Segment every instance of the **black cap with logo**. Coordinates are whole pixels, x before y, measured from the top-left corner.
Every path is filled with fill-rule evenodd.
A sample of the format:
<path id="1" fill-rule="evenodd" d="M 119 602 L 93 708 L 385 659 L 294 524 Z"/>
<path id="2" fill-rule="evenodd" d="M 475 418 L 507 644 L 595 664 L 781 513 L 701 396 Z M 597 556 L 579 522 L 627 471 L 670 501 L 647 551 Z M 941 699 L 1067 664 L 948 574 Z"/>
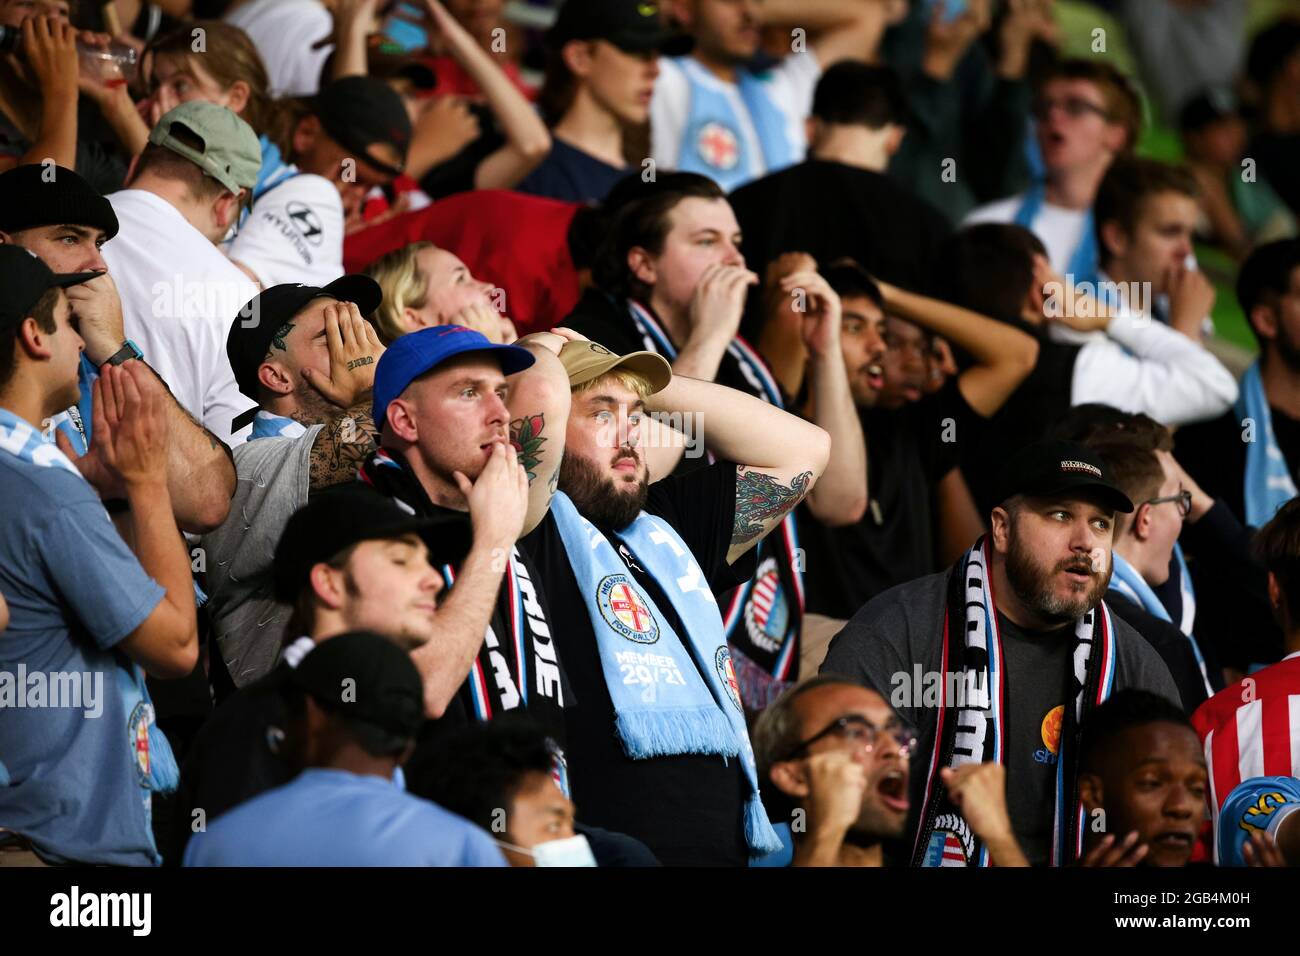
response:
<path id="1" fill-rule="evenodd" d="M 998 501 L 1004 501 L 1016 495 L 1039 497 L 1087 494 L 1116 512 L 1131 513 L 1134 509 L 1132 502 L 1111 480 L 1108 470 L 1100 457 L 1083 444 L 1060 440 L 1043 440 L 1030 445 L 1014 455 L 1004 466 L 999 484 Z"/>
<path id="2" fill-rule="evenodd" d="M 669 31 L 661 22 L 659 4 L 650 0 L 566 0 L 559 12 L 556 22 L 545 35 L 545 44 L 557 50 L 570 41 L 601 39 L 606 40 L 625 52 L 636 54 L 655 52 L 668 56 L 684 55 L 693 48 L 694 42 L 690 36 Z"/>
<path id="3" fill-rule="evenodd" d="M 295 601 L 309 580 L 311 570 L 316 564 L 330 561 L 347 548 L 362 541 L 393 539 L 410 534 L 419 536 L 429 550 L 429 562 L 436 567 L 444 564 L 459 565 L 472 544 L 472 532 L 467 515 L 451 512 L 425 517 L 418 517 L 405 511 L 393 500 L 360 480 L 338 486 L 315 496 L 291 516 L 275 549 L 273 567 L 274 594 L 277 600 L 289 603 Z"/>
<path id="4" fill-rule="evenodd" d="M 19 326 L 47 291 L 54 288 L 65 288 L 82 283 L 103 274 L 99 272 L 56 274 L 35 254 L 20 246 L 0 243 L 0 331 L 6 332 Z"/>
<path id="5" fill-rule="evenodd" d="M 414 738 L 424 719 L 424 694 L 419 673 L 409 654 L 391 641 L 373 632 L 355 631 L 330 637 L 311 649 L 284 680 L 309 694 L 324 710 L 348 719 L 354 731 L 381 743 L 385 737 Z"/>

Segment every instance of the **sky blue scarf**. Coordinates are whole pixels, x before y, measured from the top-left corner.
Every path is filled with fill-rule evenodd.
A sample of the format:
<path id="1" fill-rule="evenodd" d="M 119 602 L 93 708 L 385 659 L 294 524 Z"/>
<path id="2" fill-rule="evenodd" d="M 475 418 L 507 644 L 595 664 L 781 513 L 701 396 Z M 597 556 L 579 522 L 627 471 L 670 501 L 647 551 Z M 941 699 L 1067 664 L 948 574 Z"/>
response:
<path id="1" fill-rule="evenodd" d="M 124 712 L 132 717 L 128 723 L 128 740 L 133 759 L 139 762 L 141 771 L 149 790 L 172 793 L 179 783 L 179 770 L 166 737 L 157 726 L 154 712 L 142 670 L 123 655 L 113 652 L 118 664 L 118 686 L 123 700 Z M 80 472 L 55 444 L 40 431 L 8 410 L 0 407 L 0 450 L 36 467 L 61 468 L 85 481 Z M 142 756 L 137 732 L 143 732 L 147 726 L 147 750 Z"/>
<path id="2" fill-rule="evenodd" d="M 1083 232 L 1078 245 L 1073 252 L 1065 272 L 1075 286 L 1085 282 L 1097 284 L 1099 265 L 1093 213 L 1090 207 L 1085 213 Z M 1039 179 L 1027 191 L 1014 219 L 1016 224 L 1033 231 L 1033 222 L 1040 212 L 1045 202 L 1045 183 Z"/>
<path id="3" fill-rule="evenodd" d="M 1272 425 L 1270 408 L 1264 390 L 1258 360 L 1246 370 L 1241 382 L 1235 412 L 1239 421 L 1248 419 L 1254 422 L 1254 440 L 1247 443 L 1244 482 L 1245 517 L 1248 525 L 1258 528 L 1267 523 L 1281 506 L 1298 494 L 1284 456 L 1276 441 Z"/>
<path id="4" fill-rule="evenodd" d="M 751 790 L 746 805 L 745 834 L 752 856 L 778 851 L 781 844 L 770 824 L 760 798 L 755 761 L 717 603 L 688 547 L 669 524 L 644 512 L 617 534 L 666 593 L 687 633 L 678 635 L 647 592 L 642 589 L 605 535 L 582 517 L 566 494 L 557 491 L 550 506 L 586 605 L 616 716 L 616 730 L 627 754 L 634 759 L 692 753 L 740 757 Z"/>
<path id="5" fill-rule="evenodd" d="M 291 418 L 274 414 L 261 408 L 257 413 L 254 419 L 253 426 L 248 440 L 273 437 L 296 438 L 302 436 L 307 430 L 305 426 Z"/>
<path id="6" fill-rule="evenodd" d="M 1133 601 L 1150 614 L 1169 623 L 1174 623 L 1168 610 L 1139 572 L 1116 551 L 1112 551 L 1113 563 L 1113 572 L 1110 584 L 1110 588 Z M 1197 641 L 1190 632 L 1184 632 L 1190 644 L 1208 695 L 1213 697 L 1214 691 L 1208 679 L 1208 671 Z M 1181 566 L 1181 571 L 1186 575 L 1186 568 Z"/>

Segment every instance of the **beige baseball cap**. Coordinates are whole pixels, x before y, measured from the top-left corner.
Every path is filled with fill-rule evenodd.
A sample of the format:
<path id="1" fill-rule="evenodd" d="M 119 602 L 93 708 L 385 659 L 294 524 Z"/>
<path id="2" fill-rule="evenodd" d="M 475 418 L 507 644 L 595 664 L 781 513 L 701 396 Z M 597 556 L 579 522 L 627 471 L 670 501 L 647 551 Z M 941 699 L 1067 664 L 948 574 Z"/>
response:
<path id="1" fill-rule="evenodd" d="M 660 391 L 668 385 L 672 377 L 672 370 L 668 361 L 658 354 L 650 351 L 638 351 L 619 356 L 597 342 L 585 341 L 569 341 L 560 350 L 559 357 L 567 372 L 571 386 L 579 386 L 595 379 L 614 369 L 625 369 L 642 377 L 651 385 L 651 393 Z"/>

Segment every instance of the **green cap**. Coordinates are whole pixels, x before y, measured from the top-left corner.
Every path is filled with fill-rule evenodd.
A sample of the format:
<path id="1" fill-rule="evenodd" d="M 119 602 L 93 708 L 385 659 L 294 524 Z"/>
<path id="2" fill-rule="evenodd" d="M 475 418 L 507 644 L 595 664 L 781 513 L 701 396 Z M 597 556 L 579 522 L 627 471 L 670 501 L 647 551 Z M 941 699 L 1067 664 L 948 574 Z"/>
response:
<path id="1" fill-rule="evenodd" d="M 149 142 L 169 149 L 194 163 L 233 193 L 252 188 L 256 184 L 262 161 L 260 141 L 252 128 L 228 108 L 197 100 L 181 104 L 164 115 L 150 133 Z"/>

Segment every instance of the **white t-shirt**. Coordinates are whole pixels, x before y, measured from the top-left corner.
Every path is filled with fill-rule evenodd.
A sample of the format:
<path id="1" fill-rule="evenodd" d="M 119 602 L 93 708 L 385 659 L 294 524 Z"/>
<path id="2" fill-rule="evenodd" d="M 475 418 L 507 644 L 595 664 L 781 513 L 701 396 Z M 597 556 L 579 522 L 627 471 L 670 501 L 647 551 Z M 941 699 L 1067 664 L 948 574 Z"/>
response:
<path id="1" fill-rule="evenodd" d="M 652 138 L 652 156 L 657 167 L 669 170 L 679 168 L 682 149 L 682 138 L 691 113 L 691 82 L 682 65 L 673 58 L 660 58 L 660 76 L 656 80 L 650 111 Z M 786 135 L 794 150 L 796 163 L 805 157 L 807 146 L 804 122 L 811 110 L 814 91 L 822 72 L 816 56 L 812 51 L 787 55 L 769 74 L 768 96 L 786 118 Z M 744 155 L 754 158 L 754 163 L 745 175 L 744 182 L 761 177 L 769 171 L 764 163 L 757 133 L 736 84 L 724 82 L 701 68 L 697 81 L 707 84 L 727 99 L 744 143 Z M 739 182 L 728 188 L 738 188 Z"/>
<path id="2" fill-rule="evenodd" d="M 1082 240 L 1086 223 L 1086 211 L 1065 208 L 1044 201 L 1030 226 L 1031 231 L 1044 243 L 1053 269 L 1062 275 L 1067 271 L 1075 251 Z M 1021 194 L 980 206 L 969 213 L 963 222 L 963 227 L 988 222 L 997 223 L 1013 223 L 1026 195 Z"/>
<path id="3" fill-rule="evenodd" d="M 242 29 L 249 35 L 267 69 L 272 98 L 313 95 L 318 92 L 323 65 L 333 49 L 332 43 L 313 50 L 317 42 L 333 34 L 333 20 L 328 10 L 317 0 L 252 0 L 222 17 L 225 21 Z"/>
<path id="4" fill-rule="evenodd" d="M 321 286 L 343 275 L 344 215 L 340 197 L 334 185 L 321 176 L 299 173 L 271 189 L 255 201 L 248 217 L 226 249 L 229 256 L 250 268 L 265 288 L 285 282 Z"/>
<path id="5" fill-rule="evenodd" d="M 243 306 L 258 293 L 257 286 L 167 201 L 148 191 L 128 189 L 109 195 L 121 231 L 103 247 L 103 257 L 120 293 L 126 335 L 140 347 L 148 363 L 170 387 L 177 401 L 217 437 L 233 448 L 247 439 L 251 425 L 232 434 L 231 421 L 256 403 L 240 393 L 225 350 L 228 332 Z"/>

